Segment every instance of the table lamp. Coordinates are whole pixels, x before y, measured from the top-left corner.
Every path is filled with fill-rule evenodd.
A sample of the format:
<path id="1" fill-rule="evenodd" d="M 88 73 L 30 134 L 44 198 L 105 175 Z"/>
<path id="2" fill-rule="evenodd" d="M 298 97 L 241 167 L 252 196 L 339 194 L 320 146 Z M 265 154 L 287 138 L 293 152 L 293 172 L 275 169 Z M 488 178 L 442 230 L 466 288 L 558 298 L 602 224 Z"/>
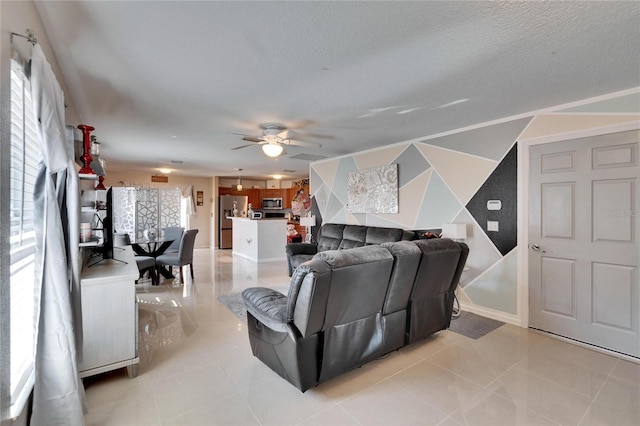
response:
<path id="1" fill-rule="evenodd" d="M 305 226 L 306 229 L 305 242 L 312 242 L 312 239 L 311 228 L 315 226 L 316 224 L 316 220 L 315 216 L 306 216 L 300 218 L 300 224 L 301 226 Z"/>

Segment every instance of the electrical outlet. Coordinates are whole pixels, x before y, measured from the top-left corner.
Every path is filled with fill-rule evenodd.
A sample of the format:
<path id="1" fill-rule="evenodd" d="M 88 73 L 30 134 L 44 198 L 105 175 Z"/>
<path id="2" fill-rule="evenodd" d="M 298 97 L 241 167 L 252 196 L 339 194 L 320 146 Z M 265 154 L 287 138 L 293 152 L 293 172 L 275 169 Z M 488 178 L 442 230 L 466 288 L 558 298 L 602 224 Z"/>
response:
<path id="1" fill-rule="evenodd" d="M 487 221 L 487 231 L 493 231 L 498 232 L 499 230 L 499 222 L 497 221 Z"/>

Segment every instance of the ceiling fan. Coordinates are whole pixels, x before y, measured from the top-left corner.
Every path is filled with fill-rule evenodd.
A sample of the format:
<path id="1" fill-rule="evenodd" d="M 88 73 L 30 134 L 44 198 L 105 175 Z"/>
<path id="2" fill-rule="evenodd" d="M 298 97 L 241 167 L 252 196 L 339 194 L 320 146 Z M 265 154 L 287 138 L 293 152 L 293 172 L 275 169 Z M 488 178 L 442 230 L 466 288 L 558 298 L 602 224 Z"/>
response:
<path id="1" fill-rule="evenodd" d="M 239 133 L 231 133 L 243 136 L 243 140 L 253 143 L 232 148 L 232 150 L 236 150 L 251 146 L 255 146 L 254 144 L 262 145 L 262 150 L 267 156 L 275 158 L 286 152 L 283 145 L 302 146 L 319 148 L 323 145 L 313 142 L 309 142 L 293 139 L 297 136 L 300 136 L 300 134 L 279 123 L 264 123 L 259 125 L 262 130 L 262 136 L 258 137 Z"/>

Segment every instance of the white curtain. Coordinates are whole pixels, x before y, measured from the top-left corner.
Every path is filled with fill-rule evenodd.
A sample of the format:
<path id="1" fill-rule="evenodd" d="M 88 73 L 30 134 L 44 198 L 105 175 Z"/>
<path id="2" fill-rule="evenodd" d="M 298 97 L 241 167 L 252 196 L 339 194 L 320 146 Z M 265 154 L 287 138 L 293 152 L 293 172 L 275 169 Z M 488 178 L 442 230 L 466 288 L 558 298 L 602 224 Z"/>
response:
<path id="1" fill-rule="evenodd" d="M 197 214 L 194 197 L 193 196 L 193 185 L 180 185 L 179 189 L 181 193 L 182 198 L 187 200 L 187 209 L 186 213 L 189 215 L 195 215 Z"/>
<path id="2" fill-rule="evenodd" d="M 78 374 L 77 348 L 81 348 L 80 269 L 78 252 L 79 230 L 79 198 L 78 181 L 73 161 L 69 156 L 65 143 L 64 102 L 63 93 L 39 45 L 34 45 L 31 63 L 31 80 L 33 97 L 43 158 L 36 183 L 34 199 L 35 209 L 36 251 L 36 307 L 36 350 L 34 395 L 31 425 L 84 425 L 83 415 L 86 411 L 86 403 L 83 386 Z"/>

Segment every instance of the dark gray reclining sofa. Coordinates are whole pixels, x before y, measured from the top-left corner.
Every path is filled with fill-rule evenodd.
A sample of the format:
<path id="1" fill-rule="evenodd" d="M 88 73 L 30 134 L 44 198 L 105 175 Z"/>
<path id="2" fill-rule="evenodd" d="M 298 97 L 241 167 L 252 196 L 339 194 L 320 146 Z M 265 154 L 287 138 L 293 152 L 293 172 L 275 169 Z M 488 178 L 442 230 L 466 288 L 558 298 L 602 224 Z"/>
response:
<path id="1" fill-rule="evenodd" d="M 378 245 L 385 242 L 394 242 L 404 240 L 410 240 L 416 237 L 414 231 L 408 231 L 398 228 L 372 227 L 368 226 L 328 223 L 321 226 L 318 233 L 316 242 L 311 244 L 305 243 L 291 243 L 286 246 L 286 250 L 288 265 L 288 271 L 290 278 L 296 267 L 310 259 L 317 253 L 328 250 L 345 249 L 360 247 L 370 245 Z"/>
<path id="2" fill-rule="evenodd" d="M 455 290 L 468 255 L 468 246 L 448 239 L 433 239 L 387 243 L 345 250 L 322 251 L 295 269 L 287 295 L 262 287 L 245 289 L 242 294 L 247 311 L 248 332 L 253 354 L 273 370 L 303 392 L 307 389 L 435 332 L 449 327 L 451 318 Z"/>

